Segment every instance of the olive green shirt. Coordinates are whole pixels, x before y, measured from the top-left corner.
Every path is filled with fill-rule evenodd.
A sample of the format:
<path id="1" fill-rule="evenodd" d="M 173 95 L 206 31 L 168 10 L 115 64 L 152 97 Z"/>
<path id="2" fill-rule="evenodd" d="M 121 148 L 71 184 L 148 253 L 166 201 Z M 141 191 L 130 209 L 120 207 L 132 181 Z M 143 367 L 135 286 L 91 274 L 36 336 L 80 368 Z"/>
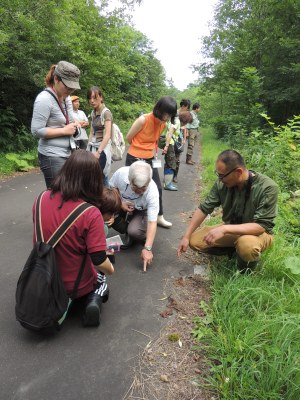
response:
<path id="1" fill-rule="evenodd" d="M 262 174 L 253 172 L 252 183 L 247 201 L 245 203 L 246 187 L 240 192 L 237 187 L 228 188 L 219 180 L 215 183 L 206 199 L 200 203 L 199 208 L 204 214 L 208 215 L 217 207 L 222 206 L 223 210 L 223 214 L 222 218 L 225 224 L 233 223 L 234 217 L 241 217 L 241 223 L 248 223 L 253 222 L 262 226 L 266 232 L 271 233 L 275 224 L 274 220 L 277 214 L 278 185 L 270 178 Z"/>

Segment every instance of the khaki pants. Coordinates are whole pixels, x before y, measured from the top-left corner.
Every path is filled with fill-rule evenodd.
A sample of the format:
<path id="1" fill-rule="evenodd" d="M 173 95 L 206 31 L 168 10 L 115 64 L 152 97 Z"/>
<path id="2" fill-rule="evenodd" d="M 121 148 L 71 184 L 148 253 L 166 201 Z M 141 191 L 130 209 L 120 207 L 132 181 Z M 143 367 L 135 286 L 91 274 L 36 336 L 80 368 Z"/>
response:
<path id="1" fill-rule="evenodd" d="M 198 129 L 188 129 L 188 144 L 187 155 L 193 156 L 193 151 L 195 144 L 196 139 L 197 141 L 198 135 Z"/>
<path id="2" fill-rule="evenodd" d="M 266 232 L 258 236 L 250 235 L 234 235 L 228 234 L 221 238 L 217 240 L 214 246 L 209 246 L 203 239 L 208 233 L 208 232 L 221 224 L 218 225 L 201 227 L 192 233 L 189 244 L 192 249 L 198 251 L 205 253 L 206 252 L 213 248 L 223 247 L 234 247 L 238 255 L 243 261 L 248 262 L 257 261 L 260 257 L 261 253 L 269 247 L 272 243 L 273 239 L 271 235 Z"/>

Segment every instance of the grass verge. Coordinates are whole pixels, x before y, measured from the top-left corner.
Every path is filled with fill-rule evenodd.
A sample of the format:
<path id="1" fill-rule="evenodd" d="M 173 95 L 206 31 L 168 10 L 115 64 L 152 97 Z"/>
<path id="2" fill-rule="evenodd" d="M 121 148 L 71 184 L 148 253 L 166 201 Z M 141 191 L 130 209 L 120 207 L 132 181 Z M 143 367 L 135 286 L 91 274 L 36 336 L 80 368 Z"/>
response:
<path id="1" fill-rule="evenodd" d="M 300 297 L 299 292 L 300 260 L 299 239 L 295 236 L 293 241 L 289 235 L 288 241 L 281 233 L 288 230 L 288 223 L 279 208 L 274 245 L 263 256 L 261 261 L 255 272 L 250 275 L 242 275 L 236 270 L 234 262 L 221 257 L 212 263 L 212 295 L 210 304 L 201 303 L 200 308 L 206 313 L 207 319 L 195 318 L 194 335 L 201 349 L 205 346 L 211 367 L 207 382 L 208 387 L 216 391 L 221 399 L 250 399 L 294 400 L 300 398 Z M 214 139 L 212 132 L 208 128 L 202 138 L 202 156 L 204 169 L 202 179 L 206 187 L 204 197 L 215 178 L 213 174 L 214 163 L 218 153 L 226 148 L 226 144 Z M 208 223 L 216 223 L 214 216 Z M 256 166 L 249 166 L 254 170 Z"/>

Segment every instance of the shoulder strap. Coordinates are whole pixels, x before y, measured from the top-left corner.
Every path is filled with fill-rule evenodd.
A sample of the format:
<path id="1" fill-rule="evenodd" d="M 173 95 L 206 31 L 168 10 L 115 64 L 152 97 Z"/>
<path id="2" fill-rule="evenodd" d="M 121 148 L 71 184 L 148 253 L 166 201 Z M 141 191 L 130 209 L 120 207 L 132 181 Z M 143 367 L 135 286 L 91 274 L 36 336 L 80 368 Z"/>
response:
<path id="1" fill-rule="evenodd" d="M 68 230 L 77 219 L 88 209 L 94 207 L 88 203 L 83 203 L 76 207 L 63 222 L 57 229 L 50 238 L 47 243 L 54 247 L 55 247 L 58 242 Z M 79 269 L 77 277 L 72 291 L 69 297 L 73 300 L 76 296 L 77 290 L 82 277 L 83 272 L 86 264 L 87 253 L 85 251 L 80 269 Z"/>
<path id="2" fill-rule="evenodd" d="M 40 217 L 41 215 L 41 200 L 45 192 L 46 191 L 42 192 L 41 192 L 38 197 L 36 202 L 35 217 L 35 232 L 36 240 L 39 241 L 44 241 L 43 234 Z"/>
<path id="3" fill-rule="evenodd" d="M 103 107 L 105 108 L 103 109 L 100 115 L 101 124 L 103 125 L 105 124 L 104 115 L 106 111 L 110 111 L 107 107 Z"/>
<path id="4" fill-rule="evenodd" d="M 77 290 L 82 277 L 82 276 L 85 266 L 87 255 L 87 253 L 85 253 L 83 258 L 81 266 L 79 271 L 75 282 L 74 285 L 73 289 L 70 295 L 68 296 L 72 299 L 74 299 L 76 296 Z"/>
<path id="5" fill-rule="evenodd" d="M 90 204 L 85 202 L 86 203 L 79 204 L 65 219 L 61 224 L 55 231 L 48 240 L 47 243 L 53 247 L 55 247 L 59 241 L 64 235 L 76 220 L 88 209 L 94 207 Z M 44 241 L 41 219 L 41 202 L 43 195 L 47 192 L 43 191 L 38 197 L 36 204 L 35 232 L 37 241 Z"/>
<path id="6" fill-rule="evenodd" d="M 51 245 L 53 247 L 55 247 L 60 240 L 77 219 L 88 209 L 93 207 L 95 207 L 88 203 L 84 203 L 79 205 L 66 217 L 66 218 L 51 236 L 48 240 L 47 243 Z"/>
<path id="7" fill-rule="evenodd" d="M 64 111 L 58 99 L 51 90 L 50 90 L 46 88 L 46 89 L 43 90 L 47 92 L 56 100 L 56 101 L 61 111 L 66 119 L 66 124 L 69 124 L 69 119 L 66 105 L 65 108 L 66 106 L 66 111 Z"/>
<path id="8" fill-rule="evenodd" d="M 60 108 L 60 104 L 57 97 L 56 97 L 52 91 L 46 88 L 46 89 L 43 90 L 47 92 L 56 100 L 56 101 Z"/>
<path id="9" fill-rule="evenodd" d="M 84 212 L 93 207 L 91 204 L 85 202 L 77 206 L 66 218 L 51 236 L 47 243 L 51 245 L 54 248 L 59 241 L 64 235 L 72 225 Z M 36 237 L 38 241 L 43 241 L 43 233 L 41 227 L 41 222 L 40 218 L 41 214 L 41 200 L 45 192 L 42 192 L 38 197 L 36 205 L 36 222 L 35 226 L 36 232 Z M 85 253 L 83 257 L 82 263 L 80 268 L 72 291 L 69 297 L 72 299 L 76 297 L 76 293 L 86 264 L 87 253 Z"/>

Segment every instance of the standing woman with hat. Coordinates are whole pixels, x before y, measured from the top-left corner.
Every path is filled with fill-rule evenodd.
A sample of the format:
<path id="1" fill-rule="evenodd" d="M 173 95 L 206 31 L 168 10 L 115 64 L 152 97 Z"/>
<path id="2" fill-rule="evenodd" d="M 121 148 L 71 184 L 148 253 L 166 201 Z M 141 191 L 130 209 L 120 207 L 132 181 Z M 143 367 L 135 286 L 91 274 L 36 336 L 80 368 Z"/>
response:
<path id="1" fill-rule="evenodd" d="M 76 136 L 77 128 L 80 124 L 74 121 L 72 103 L 70 97 L 74 90 L 80 89 L 79 82 L 80 70 L 74 65 L 65 61 L 61 61 L 56 65 L 52 65 L 45 79 L 46 88 L 39 94 L 35 100 L 31 125 L 31 131 L 34 137 L 39 138 L 38 151 L 38 157 L 41 170 L 43 173 L 47 188 L 50 188 L 52 182 L 71 153 L 76 147 L 74 136 Z"/>

